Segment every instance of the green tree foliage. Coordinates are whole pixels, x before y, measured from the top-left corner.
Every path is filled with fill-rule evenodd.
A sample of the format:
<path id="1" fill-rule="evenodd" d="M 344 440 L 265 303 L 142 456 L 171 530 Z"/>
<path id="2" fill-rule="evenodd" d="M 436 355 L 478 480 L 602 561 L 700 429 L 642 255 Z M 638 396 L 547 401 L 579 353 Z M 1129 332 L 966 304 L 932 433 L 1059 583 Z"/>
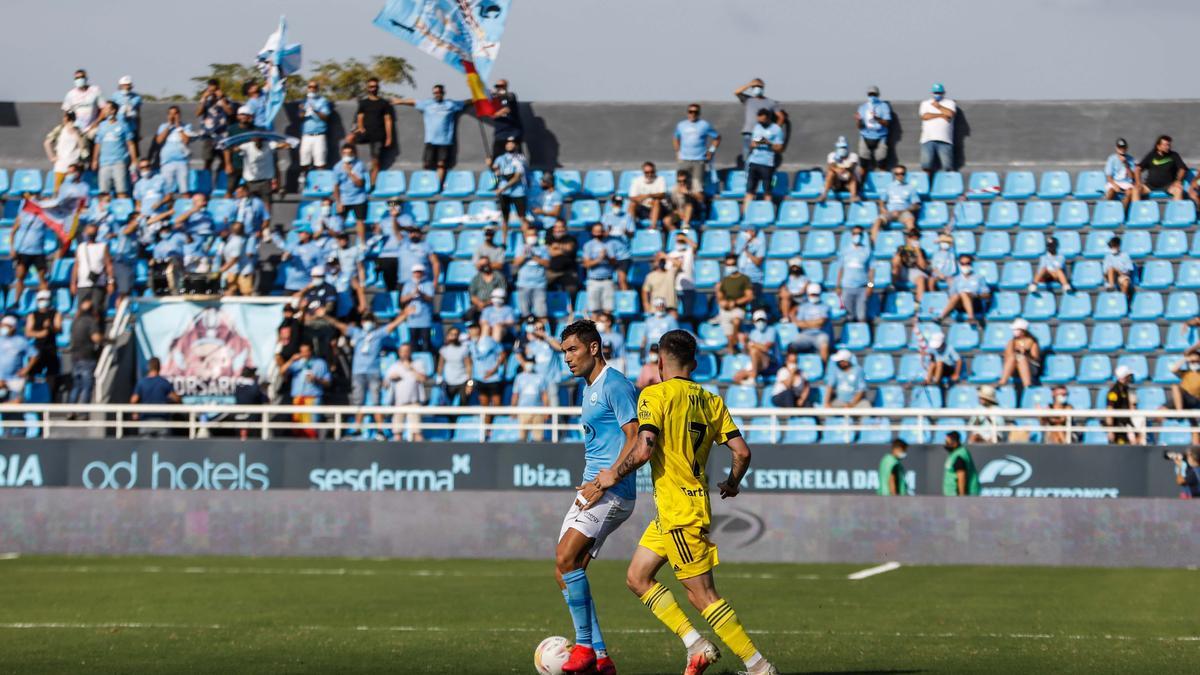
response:
<path id="1" fill-rule="evenodd" d="M 396 92 L 386 90 L 387 85 L 411 86 L 415 83 L 413 76 L 415 70 L 406 59 L 390 56 L 374 55 L 368 63 L 353 58 L 340 62 L 332 59 L 316 62 L 307 74 L 302 72 L 288 78 L 286 82 L 287 100 L 304 98 L 306 81 L 313 78 L 321 84 L 323 94 L 332 100 L 352 100 L 365 95 L 366 80 L 371 77 L 377 77 L 381 83 L 381 96 L 394 96 Z M 231 63 L 215 63 L 209 65 L 209 73 L 191 78 L 197 87 L 194 98 L 198 99 L 205 88 L 209 79 L 216 79 L 225 94 L 235 99 L 241 99 L 244 84 L 253 81 L 263 84 L 262 74 L 253 66 Z"/>

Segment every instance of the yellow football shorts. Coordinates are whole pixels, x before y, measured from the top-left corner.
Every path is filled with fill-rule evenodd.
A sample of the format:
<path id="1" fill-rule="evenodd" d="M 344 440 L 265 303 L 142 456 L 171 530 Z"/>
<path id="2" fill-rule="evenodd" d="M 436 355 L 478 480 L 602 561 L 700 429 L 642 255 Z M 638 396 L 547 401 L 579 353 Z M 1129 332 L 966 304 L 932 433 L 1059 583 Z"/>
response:
<path id="1" fill-rule="evenodd" d="M 665 531 L 660 530 L 657 518 L 648 525 L 638 544 L 668 560 L 676 577 L 680 579 L 692 578 L 711 571 L 719 562 L 717 547 L 708 537 L 708 529 L 698 527 L 682 528 Z"/>

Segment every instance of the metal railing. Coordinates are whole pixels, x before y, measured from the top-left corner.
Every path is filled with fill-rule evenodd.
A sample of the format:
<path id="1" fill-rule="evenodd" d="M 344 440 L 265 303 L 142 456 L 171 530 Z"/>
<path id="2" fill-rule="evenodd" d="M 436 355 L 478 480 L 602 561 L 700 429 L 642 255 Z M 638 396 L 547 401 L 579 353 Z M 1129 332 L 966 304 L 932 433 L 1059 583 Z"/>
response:
<path id="1" fill-rule="evenodd" d="M 200 404 L 176 405 L 84 404 L 0 404 L 0 432 L 6 436 L 56 438 L 103 435 L 118 438 L 146 435 L 167 435 L 190 438 L 230 435 L 252 438 L 304 435 L 342 440 L 362 431 L 372 435 L 387 432 L 410 439 L 421 435 L 464 442 L 519 441 L 531 434 L 553 442 L 578 438 L 580 411 L 579 407 L 390 406 L 386 407 Z M 845 442 L 852 442 L 858 432 L 906 433 L 919 440 L 929 439 L 931 433 L 949 431 L 988 431 L 1002 434 L 1065 431 L 1069 440 L 1076 434 L 1098 431 L 1132 431 L 1145 439 L 1165 433 L 1190 433 L 1193 425 L 1200 424 L 1200 411 L 1148 410 L 1125 411 L 975 408 L 963 409 L 895 408 L 816 408 L 731 408 L 744 434 L 753 442 L 781 442 L 792 432 L 816 432 L 820 434 L 845 434 Z M 1088 426 L 1090 420 L 1129 420 L 1130 427 L 1111 429 Z M 1063 424 L 1049 424 L 1047 418 L 1063 418 Z M 964 423 L 974 417 L 984 421 L 973 426 Z M 947 419 L 956 421 L 952 426 L 938 423 Z"/>

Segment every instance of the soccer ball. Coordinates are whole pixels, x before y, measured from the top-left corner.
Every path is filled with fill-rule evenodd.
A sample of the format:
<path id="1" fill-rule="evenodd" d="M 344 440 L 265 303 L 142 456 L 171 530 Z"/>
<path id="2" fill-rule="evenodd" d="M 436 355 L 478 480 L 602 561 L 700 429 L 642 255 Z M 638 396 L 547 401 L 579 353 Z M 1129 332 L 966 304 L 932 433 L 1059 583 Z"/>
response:
<path id="1" fill-rule="evenodd" d="M 534 652 L 534 664 L 536 672 L 545 675 L 563 675 L 562 667 L 568 660 L 570 656 L 570 644 L 565 637 L 553 636 L 545 639 L 538 645 Z"/>

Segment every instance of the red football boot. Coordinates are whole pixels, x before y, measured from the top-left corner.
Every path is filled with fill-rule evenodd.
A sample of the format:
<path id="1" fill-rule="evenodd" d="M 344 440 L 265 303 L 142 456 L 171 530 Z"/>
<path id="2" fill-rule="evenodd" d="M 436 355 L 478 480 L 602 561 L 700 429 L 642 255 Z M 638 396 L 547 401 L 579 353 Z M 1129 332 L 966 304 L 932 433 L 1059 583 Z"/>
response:
<path id="1" fill-rule="evenodd" d="M 617 671 L 615 665 L 610 657 L 606 656 L 597 660 L 594 672 L 598 675 L 616 675 Z"/>
<path id="2" fill-rule="evenodd" d="M 596 667 L 597 663 L 595 652 L 590 646 L 576 644 L 572 649 L 569 660 L 562 667 L 563 673 L 590 673 Z"/>

